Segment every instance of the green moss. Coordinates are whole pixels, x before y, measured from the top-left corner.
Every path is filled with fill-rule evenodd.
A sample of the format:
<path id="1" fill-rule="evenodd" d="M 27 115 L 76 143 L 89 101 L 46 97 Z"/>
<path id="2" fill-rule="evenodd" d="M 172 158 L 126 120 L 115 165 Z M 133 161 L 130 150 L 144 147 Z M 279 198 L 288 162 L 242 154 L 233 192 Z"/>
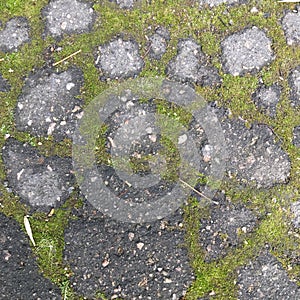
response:
<path id="1" fill-rule="evenodd" d="M 78 66 L 84 73 L 84 85 L 81 92 L 85 107 L 98 95 L 119 81 L 115 80 L 103 82 L 98 79 L 101 75 L 94 65 L 94 61 L 97 54 L 97 47 L 119 36 L 125 39 L 134 39 L 140 44 L 140 52 L 145 61 L 145 66 L 139 76 L 164 76 L 167 63 L 176 55 L 178 39 L 192 37 L 199 43 L 213 65 L 218 68 L 223 82 L 220 88 L 208 87 L 196 87 L 196 91 L 210 101 L 217 101 L 220 106 L 230 109 L 233 118 L 239 116 L 246 120 L 248 126 L 255 122 L 266 124 L 272 128 L 277 140 L 290 157 L 292 167 L 288 185 L 280 185 L 268 190 L 257 190 L 251 185 L 247 188 L 241 185 L 233 178 L 228 182 L 223 182 L 222 187 L 226 192 L 226 196 L 234 203 L 242 203 L 258 215 L 260 222 L 253 234 L 241 235 L 243 243 L 220 260 L 210 263 L 204 262 L 204 255 L 198 241 L 201 218 L 208 216 L 209 210 L 200 206 L 196 199 L 191 199 L 185 211 L 186 244 L 189 250 L 191 262 L 196 278 L 185 299 L 193 299 L 210 294 L 217 299 L 236 299 L 236 269 L 255 258 L 259 250 L 267 243 L 286 268 L 293 263 L 285 257 L 286 252 L 293 253 L 299 246 L 296 235 L 287 222 L 290 202 L 298 200 L 300 185 L 300 150 L 291 144 L 293 127 L 300 124 L 300 111 L 291 107 L 290 103 L 289 86 L 286 80 L 290 72 L 300 62 L 300 48 L 287 46 L 280 22 L 285 9 L 293 9 L 295 4 L 283 4 L 272 0 L 258 1 L 252 0 L 246 5 L 228 7 L 221 5 L 213 9 L 199 9 L 196 1 L 151 1 L 144 1 L 132 10 L 123 10 L 109 0 L 94 4 L 98 17 L 91 33 L 67 36 L 58 43 L 51 38 L 41 39 L 44 28 L 40 12 L 49 0 L 30 1 L 8 0 L 0 2 L 0 19 L 4 24 L 9 18 L 22 15 L 29 19 L 31 30 L 31 42 L 21 47 L 17 53 L 8 54 L 0 53 L 0 71 L 13 87 L 9 93 L 0 93 L 1 104 L 0 117 L 0 148 L 5 144 L 5 136 L 9 135 L 23 142 L 28 142 L 47 156 L 57 155 L 70 157 L 72 153 L 72 144 L 69 139 L 57 144 L 52 138 L 36 138 L 28 134 L 16 131 L 14 120 L 14 109 L 26 77 L 33 71 L 46 65 L 46 49 L 54 45 L 61 47 L 62 51 L 51 54 L 50 59 L 56 62 L 78 50 L 80 53 L 57 66 L 55 70 L 62 71 L 72 65 Z M 51 217 L 40 213 L 32 214 L 30 221 L 38 247 L 33 249 L 43 273 L 61 287 L 64 299 L 76 299 L 69 283 L 70 269 L 63 264 L 62 253 L 64 245 L 63 238 L 64 229 L 71 217 L 70 211 L 73 205 L 82 205 L 75 194 Z M 272 47 L 276 55 L 273 61 L 256 74 L 236 77 L 224 73 L 220 61 L 221 43 L 228 35 L 253 26 L 261 27 L 272 40 Z M 261 78 L 268 87 L 277 81 L 283 88 L 275 119 L 268 117 L 256 109 L 251 96 L 258 86 Z M 23 216 L 29 213 L 28 208 L 1 183 L 0 188 L 0 211 L 15 218 L 23 227 Z M 147 39 L 158 26 L 165 26 L 170 32 L 171 38 L 166 52 L 160 61 L 150 59 Z M 180 161 L 174 140 L 168 138 L 169 122 L 165 127 L 165 135 L 162 139 L 164 148 L 160 154 L 168 158 L 168 168 L 165 176 L 170 180 L 177 180 L 177 173 Z M 156 104 L 158 113 L 184 126 L 188 126 L 192 117 L 186 110 L 157 99 Z M 100 131 L 95 154 L 98 162 L 111 164 L 110 156 L 105 149 L 105 126 Z M 149 157 L 144 161 L 131 161 L 131 167 L 137 171 L 147 171 Z M 299 280 L 299 268 L 295 267 L 289 270 L 290 277 Z M 0 177 L 2 183 L 6 178 L 6 172 L 0 159 Z M 208 179 L 199 175 L 199 183 L 204 184 Z M 259 10 L 256 14 L 249 11 L 254 6 Z M 104 295 L 98 293 L 96 297 L 104 300 Z M 268 18 L 263 14 L 269 12 Z"/>

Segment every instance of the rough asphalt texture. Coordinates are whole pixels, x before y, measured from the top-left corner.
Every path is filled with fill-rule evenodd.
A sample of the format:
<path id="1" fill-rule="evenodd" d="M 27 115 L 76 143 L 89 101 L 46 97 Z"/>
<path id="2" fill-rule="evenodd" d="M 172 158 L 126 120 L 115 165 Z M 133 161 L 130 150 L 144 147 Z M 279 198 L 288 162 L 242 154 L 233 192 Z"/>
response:
<path id="1" fill-rule="evenodd" d="M 195 277 L 185 245 L 185 230 L 183 226 L 183 212 L 181 208 L 172 216 L 150 224 L 130 225 L 115 221 L 94 210 L 89 204 L 85 203 L 83 207 L 76 211 L 74 220 L 70 221 L 65 231 L 64 262 L 72 267 L 71 286 L 77 294 L 90 299 L 96 299 L 96 292 L 102 291 L 109 299 L 183 299 Z M 19 132 L 28 133 L 35 137 L 53 137 L 57 143 L 66 138 L 71 139 L 78 120 L 82 117 L 81 89 L 84 83 L 82 70 L 74 65 L 61 72 L 51 69 L 35 70 L 26 78 L 14 112 L 14 121 Z M 227 144 L 226 179 L 236 178 L 242 186 L 252 184 L 257 188 L 268 189 L 275 185 L 288 183 L 291 172 L 291 161 L 270 126 L 253 123 L 249 129 L 241 118 L 230 118 L 230 112 L 212 103 L 211 108 L 218 117 Z M 48 212 L 52 207 L 59 208 L 69 196 L 75 185 L 71 159 L 54 156 L 44 157 L 33 145 L 7 137 L 1 154 L 7 178 L 5 182 L 8 192 L 16 194 L 30 211 Z M 0 213 L 0 299 L 61 299 L 60 290 L 40 273 L 30 248 L 28 238 L 14 220 Z M 228 197 L 220 192 L 209 207 L 209 216 L 200 220 L 199 241 L 207 263 L 221 259 L 243 243 L 243 236 L 253 232 L 259 225 L 259 214 L 243 205 L 232 203 Z M 287 270 L 269 250 L 262 249 L 261 253 L 237 270 L 237 299 L 300 299 L 300 287 L 289 278 Z M 270 64 L 276 56 L 272 47 L 273 42 L 263 28 L 252 26 L 228 35 L 222 40 L 220 61 L 223 73 L 241 77 L 257 73 Z M 171 80 L 203 87 L 217 88 L 222 85 L 220 71 L 210 63 L 210 58 L 202 50 L 202 46 L 191 37 L 185 36 L 177 40 L 177 54 L 165 65 L 165 73 Z M 138 76 L 145 66 L 145 59 L 140 52 L 140 45 L 134 39 L 117 36 L 96 46 L 94 64 L 101 80 L 118 80 Z M 66 37 L 90 32 L 97 17 L 91 2 L 67 0 L 51 0 L 40 12 L 45 25 L 43 38 L 51 37 L 58 41 Z M 0 26 L 0 53 L 13 53 L 31 41 L 29 21 L 22 17 L 15 17 Z M 274 119 L 277 113 L 276 107 L 280 100 L 282 89 L 277 83 L 267 86 L 262 83 L 252 95 L 252 99 L 258 110 Z M 148 39 L 149 57 L 153 60 L 161 60 L 167 49 L 172 36 L 167 28 L 159 25 Z M 300 11 L 287 12 L 281 21 L 287 45 L 300 45 Z M 300 106 L 300 66 L 295 66 L 288 77 L 291 105 L 296 108 Z M 290 204 L 292 229 L 300 227 L 300 200 Z M 199 1 L 199 7 L 222 5 L 235 6 L 248 1 L 232 0 Z M 108 120 L 112 128 L 129 119 L 124 112 L 119 111 Z M 114 0 L 120 10 L 132 9 L 140 1 Z M 10 91 L 12 87 L 8 80 L 0 75 L 0 96 Z M 300 148 L 300 125 L 294 127 L 292 144 Z M 158 137 L 151 136 L 153 143 L 146 144 L 148 154 L 154 151 Z M 210 162 L 210 148 L 207 144 L 202 150 L 204 161 Z M 109 184 L 120 194 L 119 186 L 108 176 Z M 200 299 L 216 299 L 209 297 Z M 131 105 L 127 98 L 126 104 Z"/>
<path id="2" fill-rule="evenodd" d="M 66 244 L 65 259 L 71 262 L 72 268 L 75 272 L 72 283 L 77 291 L 90 297 L 94 295 L 95 285 L 111 299 L 119 297 L 126 299 L 179 299 L 192 281 L 193 277 L 192 271 L 188 261 L 186 249 L 182 248 L 184 241 L 184 232 L 182 228 L 182 211 L 167 219 L 163 219 L 154 223 L 141 225 L 130 225 L 107 219 L 101 214 L 96 214 L 91 217 L 91 208 L 85 208 L 80 219 L 71 223 L 65 234 Z"/>

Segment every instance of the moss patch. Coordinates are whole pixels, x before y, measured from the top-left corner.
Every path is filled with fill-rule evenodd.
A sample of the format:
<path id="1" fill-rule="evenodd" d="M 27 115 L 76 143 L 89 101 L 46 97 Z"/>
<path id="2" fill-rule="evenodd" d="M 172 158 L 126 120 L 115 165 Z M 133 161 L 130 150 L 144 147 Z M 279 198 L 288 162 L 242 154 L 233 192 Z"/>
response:
<path id="1" fill-rule="evenodd" d="M 279 186 L 267 191 L 262 190 L 242 189 L 234 181 L 222 184 L 224 189 L 233 202 L 241 202 L 261 216 L 261 222 L 256 231 L 246 236 L 242 245 L 228 254 L 224 259 L 210 263 L 205 263 L 203 254 L 198 242 L 200 219 L 209 213 L 199 206 L 197 200 L 191 199 L 185 211 L 186 240 L 196 278 L 185 299 L 193 299 L 210 294 L 217 299 L 236 299 L 236 269 L 255 257 L 257 251 L 267 243 L 286 268 L 291 264 L 290 260 L 284 253 L 296 251 L 299 246 L 297 235 L 292 232 L 287 221 L 289 203 L 299 198 L 300 178 L 300 150 L 291 144 L 293 127 L 300 124 L 300 111 L 290 107 L 289 90 L 287 79 L 290 72 L 300 62 L 300 48 L 287 46 L 280 22 L 285 9 L 293 10 L 294 5 L 278 3 L 272 0 L 260 1 L 251 1 L 246 5 L 228 7 L 221 5 L 211 10 L 206 8 L 199 10 L 196 1 L 151 1 L 145 1 L 132 10 L 122 10 L 109 1 L 99 1 L 93 6 L 98 15 L 93 32 L 76 36 L 66 36 L 61 41 L 57 42 L 51 38 L 42 39 L 43 26 L 40 11 L 49 2 L 45 0 L 22 1 L 18 0 L 9 0 L 0 2 L 0 18 L 3 23 L 15 16 L 25 16 L 29 21 L 31 29 L 31 43 L 25 45 L 16 53 L 8 54 L 0 53 L 0 71 L 13 88 L 6 94 L 0 92 L 1 105 L 0 116 L 0 148 L 4 145 L 5 137 L 9 135 L 35 146 L 45 155 L 71 156 L 71 141 L 67 140 L 61 143 L 56 143 L 50 138 L 39 139 L 16 130 L 13 117 L 17 99 L 21 92 L 24 78 L 32 71 L 56 62 L 80 49 L 83 51 L 55 68 L 60 71 L 74 64 L 84 71 L 84 85 L 82 95 L 85 105 L 89 104 L 95 96 L 107 89 L 116 80 L 105 82 L 98 81 L 100 74 L 94 65 L 96 47 L 118 36 L 128 39 L 133 38 L 140 44 L 140 52 L 145 61 L 145 66 L 140 76 L 163 76 L 167 63 L 176 53 L 177 42 L 181 38 L 192 37 L 200 44 L 213 65 L 219 69 L 223 82 L 220 88 L 196 87 L 197 92 L 210 101 L 217 101 L 219 105 L 230 109 L 234 117 L 239 116 L 247 120 L 249 125 L 254 122 L 264 123 L 272 127 L 278 139 L 289 155 L 292 165 L 290 180 L 288 185 Z M 70 269 L 62 264 L 63 238 L 64 230 L 71 216 L 71 208 L 82 203 L 75 193 L 69 200 L 50 217 L 45 214 L 33 214 L 30 219 L 37 246 L 34 250 L 42 272 L 61 287 L 64 299 L 76 299 L 69 282 Z M 272 40 L 276 59 L 256 74 L 236 77 L 223 73 L 220 60 L 221 42 L 226 36 L 250 26 L 261 27 Z M 267 86 L 277 81 L 283 89 L 275 120 L 257 111 L 251 97 L 258 85 L 261 77 Z M 0 171 L 1 211 L 14 217 L 23 226 L 23 217 L 29 211 L 12 193 L 8 193 L 3 181 L 6 177 L 3 163 L 0 159 Z M 148 45 L 146 37 L 152 34 L 157 26 L 165 26 L 170 32 L 171 38 L 168 47 L 160 62 L 148 58 Z M 189 123 L 191 117 L 182 109 L 157 101 L 158 112 L 171 118 L 185 125 Z M 104 140 L 100 136 L 98 157 L 107 162 L 110 158 L 103 153 Z M 299 267 L 289 268 L 290 277 L 299 280 Z M 53 46 L 61 47 L 62 51 L 46 55 L 48 48 Z M 175 147 L 165 139 L 166 148 L 170 154 Z M 258 9 L 257 13 L 249 12 L 254 5 Z M 104 299 L 104 295 L 99 292 L 97 298 Z M 169 170 L 171 175 L 175 170 Z"/>

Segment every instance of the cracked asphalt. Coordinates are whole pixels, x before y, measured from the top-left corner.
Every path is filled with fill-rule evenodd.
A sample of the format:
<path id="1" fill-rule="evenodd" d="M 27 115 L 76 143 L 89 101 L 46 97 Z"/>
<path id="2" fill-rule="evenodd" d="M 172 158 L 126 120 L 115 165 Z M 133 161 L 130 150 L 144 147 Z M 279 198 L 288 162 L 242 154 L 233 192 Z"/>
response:
<path id="1" fill-rule="evenodd" d="M 212 0 L 208 1 L 182 1 L 186 16 L 196 23 L 197 12 L 203 12 L 208 19 L 207 26 L 198 30 L 212 39 L 205 44 L 199 36 L 175 29 L 171 18 L 161 22 L 156 18 L 138 40 L 130 28 L 110 35 L 105 39 L 100 36 L 103 24 L 128 19 L 148 13 L 157 1 L 118 1 L 51 0 L 40 5 L 39 18 L 43 26 L 38 35 L 33 28 L 33 21 L 19 11 L 11 16 L 0 15 L 0 109 L 10 118 L 0 120 L 1 135 L 0 220 L 0 299 L 269 299 L 300 300 L 300 195 L 299 166 L 300 145 L 300 7 L 295 4 L 273 4 L 269 1 Z M 208 101 L 208 109 L 217 119 L 227 152 L 225 167 L 223 182 L 217 187 L 211 202 L 203 206 L 202 182 L 199 177 L 184 205 L 171 214 L 147 223 L 123 223 L 94 208 L 81 190 L 72 165 L 72 139 L 84 115 L 95 85 L 109 89 L 111 84 L 148 76 L 158 64 L 162 68 L 166 83 L 174 81 L 177 85 L 167 87 L 171 104 L 165 110 L 176 108 L 175 118 L 180 115 L 178 103 L 186 103 L 180 108 L 187 111 L 194 91 Z M 107 128 L 103 143 L 105 151 L 101 152 L 97 167 L 105 186 L 121 201 L 146 204 L 170 193 L 176 184 L 156 175 L 152 177 L 153 186 L 140 188 L 152 172 L 151 163 L 139 162 L 142 166 L 134 178 L 140 178 L 133 184 L 106 162 L 119 140 L 130 140 L 130 136 L 142 132 L 142 137 L 127 151 L 133 162 L 144 156 L 155 156 L 154 168 L 167 170 L 173 161 L 161 158 L 163 134 L 146 122 L 125 127 L 146 115 L 163 109 L 155 99 L 139 99 L 133 88 L 120 95 L 109 95 L 120 107 L 111 112 L 106 120 Z M 212 168 L 214 150 L 209 133 L 192 115 L 186 125 L 190 135 L 183 133 L 168 143 L 177 148 L 189 149 L 191 136 L 200 158 L 188 155 L 196 169 L 207 177 Z M 43 47 L 42 60 L 22 74 L 14 72 L 13 60 L 26 56 L 39 40 Z M 61 61 L 65 57 L 64 46 L 72 54 L 78 49 L 71 46 L 84 37 L 92 44 L 89 49 Z M 59 219 L 62 223 L 57 231 L 58 248 L 53 247 L 42 225 L 55 227 Z M 24 215 L 28 215 L 37 246 L 32 245 L 22 223 Z M 221 35 L 213 22 L 216 14 L 221 14 L 229 24 Z M 286 52 L 278 48 L 276 38 L 267 25 L 268 18 L 276 21 L 276 32 Z M 234 24 L 239 11 L 248 11 L 247 24 Z M 173 8 L 177 14 L 179 4 L 166 1 L 166 8 Z M 87 69 L 80 65 L 85 56 L 89 59 Z M 96 82 L 89 81 L 89 72 L 95 74 Z M 207 46 L 217 47 L 216 54 Z M 18 82 L 10 77 L 19 76 Z"/>

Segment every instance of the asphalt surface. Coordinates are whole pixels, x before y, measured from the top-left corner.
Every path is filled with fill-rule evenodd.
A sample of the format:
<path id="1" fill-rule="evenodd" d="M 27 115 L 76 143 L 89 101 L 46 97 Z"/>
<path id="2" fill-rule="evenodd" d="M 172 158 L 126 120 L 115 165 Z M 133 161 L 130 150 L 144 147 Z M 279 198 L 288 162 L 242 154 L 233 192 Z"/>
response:
<path id="1" fill-rule="evenodd" d="M 171 214 L 153 222 L 138 224 L 124 223 L 109 217 L 97 210 L 86 200 L 82 200 L 83 206 L 73 211 L 73 217 L 65 228 L 63 262 L 71 268 L 70 285 L 76 295 L 88 299 L 100 299 L 99 291 L 109 299 L 184 299 L 197 276 L 185 242 L 189 233 L 184 224 L 184 210 L 180 208 Z M 202 45 L 189 35 L 177 38 L 177 52 L 165 66 L 165 74 L 169 80 L 185 86 L 187 90 L 177 90 L 170 85 L 170 98 L 183 97 L 195 86 L 216 90 L 222 87 L 225 76 L 244 77 L 257 75 L 276 60 L 276 51 L 266 29 L 253 25 L 228 35 L 220 42 L 221 53 L 218 59 L 222 72 L 211 62 L 211 58 L 202 51 Z M 77 66 L 70 64 L 64 70 L 48 67 L 33 71 L 24 79 L 21 93 L 18 97 L 14 112 L 14 120 L 17 131 L 27 133 L 34 137 L 52 138 L 55 143 L 62 143 L 67 139 L 72 140 L 76 127 L 84 115 L 81 90 L 84 85 L 84 72 Z M 269 125 L 256 122 L 250 125 L 241 117 L 232 118 L 230 109 L 220 106 L 215 102 L 210 102 L 208 109 L 217 117 L 227 150 L 225 180 L 235 179 L 243 187 L 249 187 L 253 190 L 267 190 L 280 185 L 288 185 L 292 173 L 293 163 L 281 140 Z M 6 177 L 1 183 L 8 192 L 18 196 L 30 213 L 48 213 L 52 208 L 59 209 L 78 187 L 73 170 L 71 157 L 47 156 L 28 142 L 18 141 L 14 136 L 6 135 L 1 154 Z M 33 254 L 29 238 L 17 222 L 0 211 L 0 299 L 65 299 L 57 285 L 44 277 Z M 219 263 L 235 249 L 243 245 L 247 236 L 259 228 L 264 215 L 249 198 L 248 202 L 234 203 L 225 188 L 216 193 L 211 204 L 207 206 L 210 213 L 199 220 L 198 239 L 203 256 L 203 263 Z M 276 257 L 271 246 L 267 244 L 235 271 L 235 299 L 300 299 L 299 281 L 292 277 L 290 271 L 293 267 L 299 270 L 299 250 L 286 256 L 295 262 L 293 266 L 284 264 L 280 257 Z M 112 150 L 120 135 L 134 134 L 145 126 L 145 135 L 127 152 L 137 158 L 147 154 L 159 157 L 161 135 L 147 123 L 121 130 L 122 126 L 157 110 L 156 104 L 138 103 L 135 93 L 127 90 L 127 94 L 115 100 L 120 102 L 120 108 L 109 115 L 106 147 Z M 94 69 L 99 75 L 99 81 L 108 82 L 140 76 L 147 62 L 140 50 L 140 45 L 132 38 L 124 37 L 122 33 L 94 48 Z M 98 16 L 91 2 L 72 0 L 52 0 L 40 11 L 44 24 L 43 38 L 51 37 L 58 43 L 68 36 L 76 37 L 92 31 Z M 161 178 L 153 177 L 154 187 L 143 188 L 128 183 L 122 174 L 111 167 L 98 165 L 98 170 L 110 192 L 118 196 L 120 200 L 136 203 L 147 203 L 170 193 L 176 184 L 169 184 Z M 0 27 L 0 56 L 19 52 L 24 44 L 31 43 L 30 21 L 20 16 L 11 19 Z M 262 79 L 251 95 L 257 113 L 276 119 L 284 87 L 280 80 L 266 85 Z M 201 157 L 192 164 L 208 176 L 213 152 L 208 134 L 193 118 L 188 127 Z M 284 17 L 279 21 L 288 47 L 300 47 L 300 13 L 295 6 L 295 10 L 284 10 Z M 158 26 L 148 38 L 148 55 L 150 60 L 159 61 L 165 54 L 173 37 L 165 26 Z M 284 82 L 289 91 L 290 107 L 295 110 L 295 118 L 299 118 L 297 110 L 300 105 L 300 66 L 295 65 Z M 300 200 L 287 199 L 284 208 L 292 211 L 289 216 L 290 232 L 299 233 L 300 223 Z M 218 1 L 198 1 L 199 8 L 209 6 L 216 7 L 225 2 L 228 11 L 249 1 Z M 139 7 L 138 1 L 116 1 L 115 10 L 125 11 Z M 4 78 L 0 73 L 0 91 L 1 101 L 12 88 L 9 78 Z M 300 147 L 300 122 L 293 130 L 290 146 Z M 212 290 L 203 297 L 199 290 L 199 299 L 225 299 Z M 177 147 L 189 141 L 190 136 L 183 134 L 178 137 Z M 151 173 L 148 164 L 138 175 L 144 178 Z M 200 196 L 195 192 L 193 196 L 200 200 Z M 192 155 L 186 156 L 193 160 Z"/>

